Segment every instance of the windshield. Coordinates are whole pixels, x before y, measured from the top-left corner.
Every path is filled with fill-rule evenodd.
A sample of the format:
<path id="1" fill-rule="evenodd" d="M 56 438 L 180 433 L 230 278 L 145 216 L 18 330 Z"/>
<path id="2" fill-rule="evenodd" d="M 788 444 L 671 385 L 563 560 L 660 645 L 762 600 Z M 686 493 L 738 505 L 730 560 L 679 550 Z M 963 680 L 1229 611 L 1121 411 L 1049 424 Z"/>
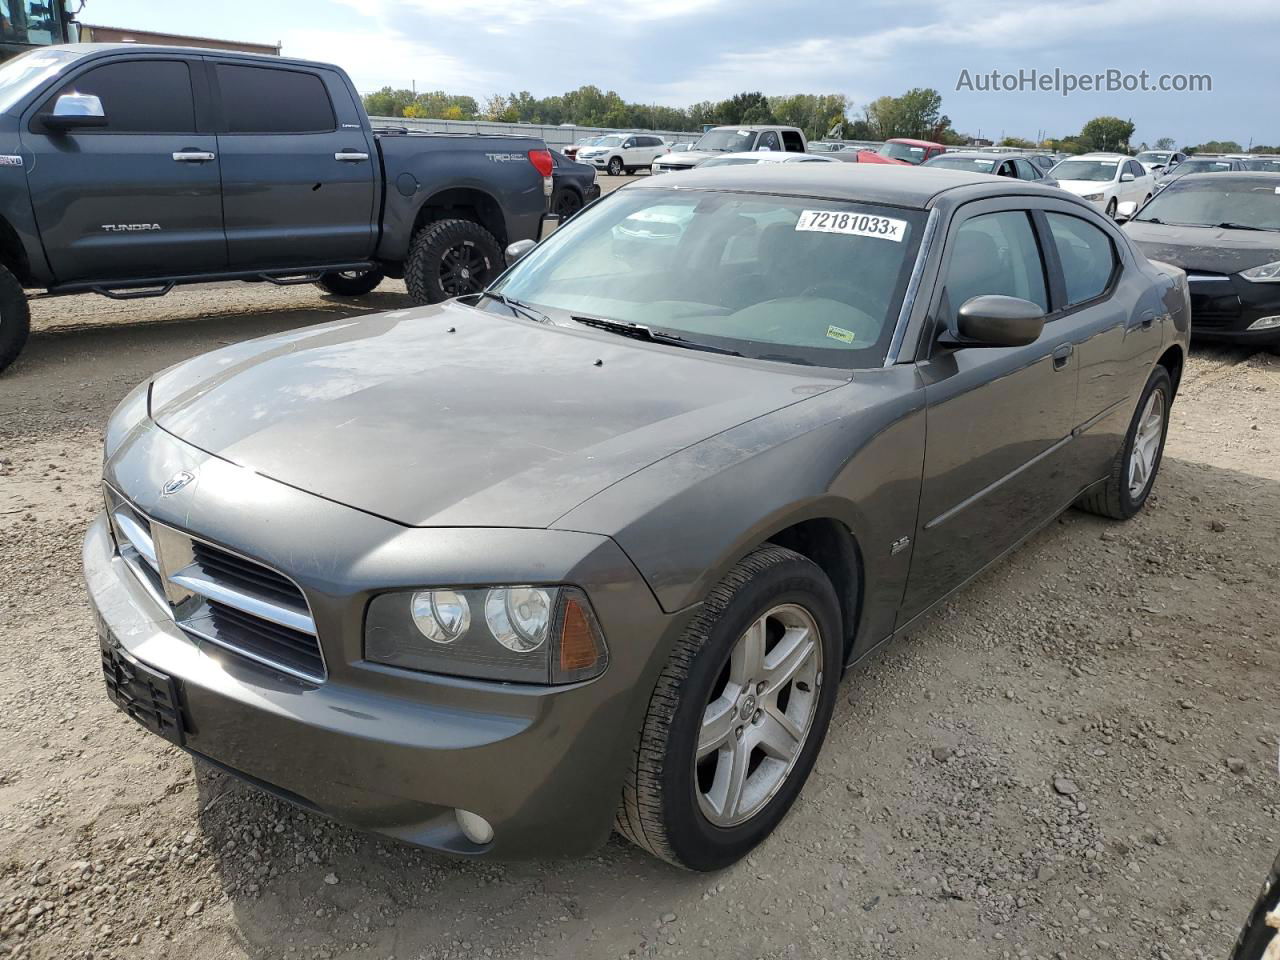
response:
<path id="1" fill-rule="evenodd" d="M 29 92 L 51 77 L 67 64 L 83 56 L 82 52 L 63 49 L 31 50 L 0 65 L 0 113 L 7 112 Z"/>
<path id="2" fill-rule="evenodd" d="M 991 158 L 945 156 L 931 158 L 923 165 L 932 168 L 941 168 L 983 173 L 992 173 L 998 160 Z"/>
<path id="3" fill-rule="evenodd" d="M 624 138 L 619 135 L 606 135 L 598 138 L 590 145 L 604 147 L 615 147 L 621 145 Z"/>
<path id="4" fill-rule="evenodd" d="M 1136 220 L 1143 222 L 1157 221 L 1168 224 L 1213 226 L 1228 223 L 1268 230 L 1280 230 L 1280 178 L 1252 180 L 1215 177 L 1203 180 L 1179 180 L 1163 190 L 1144 206 Z"/>
<path id="5" fill-rule="evenodd" d="M 923 162 L 925 154 L 925 147 L 915 146 L 899 143 L 889 142 L 882 145 L 877 152 L 879 155 L 905 161 L 914 164 L 919 164 Z"/>
<path id="6" fill-rule="evenodd" d="M 1253 158 L 1243 161 L 1245 168 L 1250 171 L 1265 172 L 1280 172 L 1280 157 L 1272 159 L 1263 159 Z"/>
<path id="7" fill-rule="evenodd" d="M 757 136 L 756 132 L 742 129 L 717 129 L 706 132 L 695 145 L 694 150 L 714 152 L 741 152 L 751 150 Z"/>
<path id="8" fill-rule="evenodd" d="M 1052 169 L 1051 174 L 1057 180 L 1091 181 L 1102 182 L 1115 179 L 1120 160 L 1080 160 L 1065 160 Z"/>
<path id="9" fill-rule="evenodd" d="M 1144 164 L 1164 164 L 1172 157 L 1172 152 L 1145 151 L 1137 155 L 1135 159 Z"/>
<path id="10" fill-rule="evenodd" d="M 577 316 L 633 323 L 699 345 L 755 358 L 842 368 L 878 367 L 883 363 L 914 257 L 924 212 L 851 202 L 728 193 L 627 189 L 579 214 L 510 270 L 495 288 L 568 325 Z"/>
<path id="11" fill-rule="evenodd" d="M 1178 165 L 1175 172 L 1179 176 L 1191 173 L 1204 173 L 1227 172 L 1233 170 L 1233 163 L 1228 160 L 1187 160 Z"/>

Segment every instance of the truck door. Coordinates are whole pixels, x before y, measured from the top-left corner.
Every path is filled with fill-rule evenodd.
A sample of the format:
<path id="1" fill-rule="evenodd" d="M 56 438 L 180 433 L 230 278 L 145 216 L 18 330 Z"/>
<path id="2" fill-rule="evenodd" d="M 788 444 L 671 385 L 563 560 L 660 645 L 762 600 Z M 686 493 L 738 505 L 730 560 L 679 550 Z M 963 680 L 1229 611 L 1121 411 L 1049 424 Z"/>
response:
<path id="1" fill-rule="evenodd" d="M 87 64 L 51 94 L 29 108 L 23 118 L 23 143 L 32 156 L 27 175 L 33 207 L 47 256 L 57 282 L 136 279 L 222 271 L 226 265 L 216 137 L 198 122 L 194 88 L 202 90 L 202 61 L 146 55 Z M 106 124 L 60 131 L 47 126 L 40 117 L 52 113 L 58 97 L 68 93 L 92 94 L 100 99 Z"/>
<path id="2" fill-rule="evenodd" d="M 315 265 L 363 260 L 373 253 L 377 166 L 377 156 L 358 109 L 341 77 L 333 71 L 290 65 L 276 66 L 210 58 L 221 104 L 223 132 L 218 135 L 229 262 L 232 268 Z"/>

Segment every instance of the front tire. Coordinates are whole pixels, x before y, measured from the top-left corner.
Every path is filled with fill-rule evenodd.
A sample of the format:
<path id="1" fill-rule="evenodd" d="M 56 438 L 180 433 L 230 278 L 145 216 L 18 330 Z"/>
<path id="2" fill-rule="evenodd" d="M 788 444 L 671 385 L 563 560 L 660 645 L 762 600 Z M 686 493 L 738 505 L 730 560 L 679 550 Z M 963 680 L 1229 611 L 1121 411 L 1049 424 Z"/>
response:
<path id="1" fill-rule="evenodd" d="M 473 221 L 448 218 L 428 224 L 413 238 L 405 266 L 405 283 L 410 296 L 417 304 L 435 303 L 458 296 L 481 291 L 503 269 L 504 261 L 498 242 L 488 230 Z"/>
<path id="2" fill-rule="evenodd" d="M 382 270 L 374 268 L 362 271 L 351 271 L 323 274 L 316 283 L 319 288 L 332 295 L 346 297 L 358 297 L 370 293 L 380 284 L 384 277 Z"/>
<path id="3" fill-rule="evenodd" d="M 8 269 L 0 266 L 0 372 L 12 363 L 20 353 L 28 338 L 30 326 L 30 316 L 29 303 L 21 284 Z"/>
<path id="4" fill-rule="evenodd" d="M 1118 520 L 1128 520 L 1143 507 L 1150 495 L 1161 463 L 1166 438 L 1173 393 L 1172 381 L 1166 368 L 1158 365 L 1154 368 L 1140 397 L 1123 444 L 1114 461 L 1106 481 L 1081 499 L 1078 506 L 1085 511 Z"/>
<path id="5" fill-rule="evenodd" d="M 623 164 L 621 158 L 617 157 L 612 157 L 608 163 L 607 169 L 609 174 L 612 176 L 620 176 L 623 171 Z"/>
<path id="6" fill-rule="evenodd" d="M 615 824 L 618 832 L 636 845 L 677 866 L 698 871 L 718 870 L 739 860 L 774 831 L 798 795 L 813 766 L 829 726 L 842 667 L 841 621 L 835 589 L 820 568 L 799 553 L 766 544 L 743 559 L 714 589 L 675 647 L 655 686 L 625 785 Z"/>

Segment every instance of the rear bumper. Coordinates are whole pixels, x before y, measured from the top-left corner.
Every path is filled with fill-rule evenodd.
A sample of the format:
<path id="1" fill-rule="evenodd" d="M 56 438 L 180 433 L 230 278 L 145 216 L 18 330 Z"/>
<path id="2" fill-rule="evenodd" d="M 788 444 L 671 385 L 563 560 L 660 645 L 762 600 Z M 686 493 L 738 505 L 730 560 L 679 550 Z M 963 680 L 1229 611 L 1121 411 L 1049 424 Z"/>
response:
<path id="1" fill-rule="evenodd" d="M 190 524 L 229 549 L 260 558 L 325 558 L 290 570 L 308 597 L 329 670 L 323 683 L 301 679 L 198 640 L 177 625 L 167 607 L 120 558 L 104 516 L 93 522 L 84 541 L 83 560 L 88 593 L 102 632 L 131 661 L 172 680 L 182 718 L 179 745 L 270 791 L 353 826 L 450 853 L 512 858 L 586 854 L 607 840 L 636 735 L 658 672 L 692 611 L 666 615 L 621 549 L 606 537 L 538 530 L 440 530 L 403 528 L 294 490 L 200 453 L 160 431 L 143 429 L 108 463 L 108 478 L 125 493 L 154 490 L 176 457 L 199 476 L 200 495 L 142 498 L 139 509 L 174 527 Z M 373 592 L 455 577 L 494 584 L 473 561 L 482 556 L 516 581 L 558 579 L 579 584 L 591 599 L 611 652 L 608 670 L 594 681 L 557 687 L 477 681 L 388 667 L 363 659 L 363 613 Z M 469 841 L 456 822 L 459 808 L 480 815 L 493 826 L 493 840 L 482 845 Z M 271 504 L 269 517 L 248 504 Z"/>

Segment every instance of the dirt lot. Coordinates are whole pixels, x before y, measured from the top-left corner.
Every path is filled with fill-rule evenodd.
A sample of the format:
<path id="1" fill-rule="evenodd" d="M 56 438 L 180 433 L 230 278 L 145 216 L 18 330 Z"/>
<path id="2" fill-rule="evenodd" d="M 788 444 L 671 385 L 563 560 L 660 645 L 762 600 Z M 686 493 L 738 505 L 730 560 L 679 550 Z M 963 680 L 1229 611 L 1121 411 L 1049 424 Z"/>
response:
<path id="1" fill-rule="evenodd" d="M 1277 581 L 1280 577 L 1280 360 L 1261 354 L 1201 349 L 1191 360 L 1174 415 L 1163 473 L 1147 512 L 1124 526 L 1071 512 L 846 683 L 828 741 L 800 802 L 772 840 L 741 865 L 714 876 L 683 875 L 616 841 L 584 862 L 460 863 L 350 831 L 205 771 L 119 714 L 106 700 L 79 573 L 80 536 L 98 504 L 100 428 L 115 402 L 150 371 L 224 343 L 354 312 L 310 289 L 235 286 L 123 304 L 91 298 L 40 303 L 30 349 L 0 383 L 0 957 L 47 958 L 347 958 L 363 960 L 517 957 L 912 958 L 1223 958 L 1280 842 L 1276 760 L 1280 728 Z M 401 306 L 399 286 L 388 283 L 368 308 Z"/>

